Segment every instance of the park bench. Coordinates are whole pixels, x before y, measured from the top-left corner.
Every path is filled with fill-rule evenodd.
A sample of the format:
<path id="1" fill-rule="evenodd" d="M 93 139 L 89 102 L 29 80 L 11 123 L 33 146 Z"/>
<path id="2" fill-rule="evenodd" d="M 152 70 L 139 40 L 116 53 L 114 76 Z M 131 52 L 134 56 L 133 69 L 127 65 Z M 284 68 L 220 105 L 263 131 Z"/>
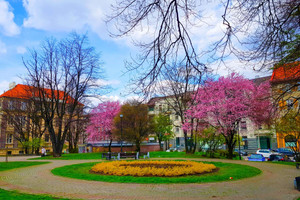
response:
<path id="1" fill-rule="evenodd" d="M 122 158 L 132 158 L 136 159 L 137 158 L 137 154 L 136 153 L 132 153 L 122 152 L 123 153 L 118 153 L 118 160 L 120 160 Z"/>
<path id="2" fill-rule="evenodd" d="M 106 152 L 108 153 L 102 153 L 102 159 L 105 158 L 107 159 L 105 160 L 109 160 L 114 159 L 114 161 L 117 157 L 118 159 L 118 153 L 110 152 Z"/>
<path id="3" fill-rule="evenodd" d="M 141 156 L 142 157 L 145 159 L 148 158 L 149 160 L 150 156 L 150 153 L 148 152 L 137 152 L 137 156 L 136 156 L 138 160 Z"/>
<path id="4" fill-rule="evenodd" d="M 150 156 L 149 152 L 144 152 L 130 153 L 124 152 L 120 153 L 110 152 L 105 152 L 107 153 L 102 153 L 102 159 L 106 158 L 106 160 L 116 159 L 119 160 L 123 158 L 131 158 L 138 159 L 142 157 L 145 159 L 148 158 L 150 158 Z"/>

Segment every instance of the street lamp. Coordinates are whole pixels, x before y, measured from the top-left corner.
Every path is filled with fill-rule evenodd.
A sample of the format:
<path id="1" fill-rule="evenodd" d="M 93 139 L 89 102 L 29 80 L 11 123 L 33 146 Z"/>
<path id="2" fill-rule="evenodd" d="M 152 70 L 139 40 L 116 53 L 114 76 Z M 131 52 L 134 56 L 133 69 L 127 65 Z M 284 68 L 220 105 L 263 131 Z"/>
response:
<path id="1" fill-rule="evenodd" d="M 239 119 L 237 122 L 237 128 L 238 138 L 239 152 L 238 150 L 239 156 L 240 161 L 241 159 L 241 155 L 240 144 L 240 140 L 239 127 Z"/>
<path id="2" fill-rule="evenodd" d="M 120 114 L 121 122 L 121 154 L 122 152 L 122 145 L 123 141 L 122 141 L 123 127 L 123 122 L 122 118 L 123 120 L 123 116 L 124 115 Z"/>

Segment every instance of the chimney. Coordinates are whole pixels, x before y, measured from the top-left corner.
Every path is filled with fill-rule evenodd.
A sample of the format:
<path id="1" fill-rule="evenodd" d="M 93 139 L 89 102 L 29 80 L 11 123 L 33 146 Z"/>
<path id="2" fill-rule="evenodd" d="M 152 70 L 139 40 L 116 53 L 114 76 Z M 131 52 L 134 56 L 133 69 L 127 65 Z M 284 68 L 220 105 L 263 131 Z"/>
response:
<path id="1" fill-rule="evenodd" d="M 16 83 L 15 82 L 11 82 L 10 84 L 9 82 L 9 90 L 13 89 L 16 85 Z"/>

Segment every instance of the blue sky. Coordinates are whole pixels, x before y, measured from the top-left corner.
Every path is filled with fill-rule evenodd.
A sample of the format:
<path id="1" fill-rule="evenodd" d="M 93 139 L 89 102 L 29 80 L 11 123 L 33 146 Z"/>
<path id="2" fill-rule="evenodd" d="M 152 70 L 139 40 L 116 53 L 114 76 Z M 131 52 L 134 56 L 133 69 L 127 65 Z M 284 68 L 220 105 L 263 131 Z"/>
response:
<path id="1" fill-rule="evenodd" d="M 26 70 L 22 63 L 22 57 L 26 57 L 27 49 L 36 47 L 46 38 L 52 36 L 59 39 L 65 37 L 72 31 L 76 31 L 79 33 L 88 33 L 90 44 L 96 48 L 97 52 L 101 53 L 101 58 L 104 63 L 104 68 L 106 75 L 106 82 L 112 86 L 113 90 L 104 96 L 113 99 L 119 99 L 123 100 L 129 96 L 122 96 L 126 88 L 129 77 L 121 73 L 125 71 L 124 65 L 124 61 L 137 54 L 137 50 L 131 43 L 133 37 L 137 39 L 143 39 L 147 33 L 143 30 L 137 30 L 130 36 L 123 38 L 113 38 L 109 37 L 108 29 L 112 30 L 114 27 L 107 27 L 104 21 L 106 15 L 110 15 L 110 4 L 114 1 L 102 0 L 4 0 L 0 0 L 0 94 L 4 91 L 8 90 L 8 84 L 13 81 L 17 83 L 22 83 L 22 79 L 18 78 L 26 75 Z M 211 23 L 194 29 L 192 37 L 198 50 L 206 47 L 213 41 L 221 35 L 223 30 L 221 18 L 220 6 L 212 1 L 207 1 L 207 8 L 203 14 L 208 18 Z M 236 68 L 239 66 L 234 58 L 227 61 L 233 65 L 230 70 L 226 67 L 214 67 L 214 74 L 225 75 L 232 71 L 237 71 L 248 78 L 252 78 L 257 75 L 251 69 L 244 66 Z"/>

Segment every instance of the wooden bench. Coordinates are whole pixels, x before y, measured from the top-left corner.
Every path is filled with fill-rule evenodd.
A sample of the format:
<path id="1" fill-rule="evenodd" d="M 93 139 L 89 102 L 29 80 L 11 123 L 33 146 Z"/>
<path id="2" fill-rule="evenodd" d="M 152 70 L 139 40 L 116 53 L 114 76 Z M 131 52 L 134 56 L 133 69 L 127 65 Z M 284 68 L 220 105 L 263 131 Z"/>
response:
<path id="1" fill-rule="evenodd" d="M 132 158 L 136 159 L 137 158 L 137 154 L 136 153 L 132 153 L 122 152 L 123 153 L 119 153 L 118 156 L 118 160 L 120 160 L 122 158 Z"/>

